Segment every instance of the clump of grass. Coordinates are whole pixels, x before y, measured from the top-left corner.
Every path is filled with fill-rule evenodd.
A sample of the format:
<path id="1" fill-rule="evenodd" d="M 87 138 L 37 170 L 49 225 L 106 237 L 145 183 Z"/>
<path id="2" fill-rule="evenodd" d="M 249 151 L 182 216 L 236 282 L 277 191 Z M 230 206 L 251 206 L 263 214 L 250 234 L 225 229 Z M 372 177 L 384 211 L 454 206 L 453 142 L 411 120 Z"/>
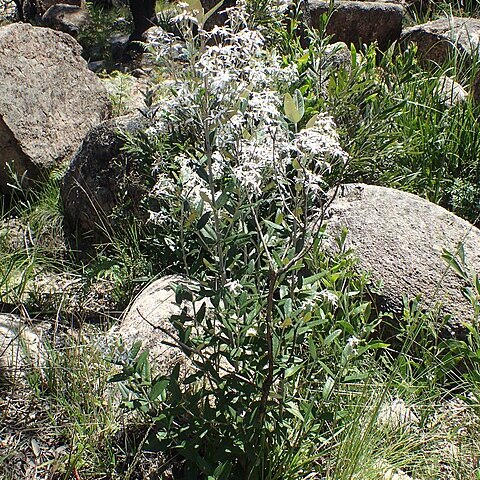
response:
<path id="1" fill-rule="evenodd" d="M 115 117 L 124 115 L 131 112 L 128 106 L 128 100 L 132 93 L 135 78 L 128 74 L 116 70 L 107 75 L 105 74 L 101 77 L 106 88 L 112 108 L 112 116 Z"/>
<path id="2" fill-rule="evenodd" d="M 444 76 L 452 76 L 468 86 L 478 70 L 477 62 L 467 68 L 462 65 L 463 59 L 458 57 L 455 64 L 449 63 L 433 71 L 424 71 L 418 63 L 414 47 L 400 54 L 391 48 L 379 62 L 373 46 L 364 52 L 352 51 L 353 67 L 349 70 L 345 69 L 332 77 L 327 87 L 327 96 L 319 100 L 320 105 L 332 113 L 343 130 L 345 146 L 352 157 L 346 177 L 347 181 L 359 181 L 393 187 L 412 192 L 444 206 L 472 221 L 478 217 L 478 185 L 480 178 L 479 160 L 480 140 L 479 109 L 471 97 L 451 107 L 445 104 L 439 92 Z"/>
<path id="3" fill-rule="evenodd" d="M 17 438 L 16 453 L 12 452 L 2 446 L 0 451 L 5 460 L 0 463 L 0 476 L 7 475 L 17 454 L 25 455 L 35 466 L 36 474 L 50 478 L 67 479 L 73 476 L 89 479 L 110 478 L 115 474 L 116 455 L 119 450 L 115 445 L 116 435 L 121 428 L 121 420 L 115 409 L 115 396 L 107 381 L 112 372 L 112 365 L 105 360 L 105 356 L 94 339 L 100 334 L 93 328 L 82 331 L 66 331 L 62 328 L 52 338 L 51 343 L 45 345 L 45 365 L 40 375 L 30 375 L 29 385 L 23 388 L 22 397 L 11 396 L 3 397 L 2 405 L 11 417 L 20 414 L 25 405 L 31 405 L 33 417 L 25 424 L 6 421 L 3 433 L 4 438 Z"/>
<path id="4" fill-rule="evenodd" d="M 38 181 L 28 189 L 23 188 L 21 180 L 13 178 L 11 195 L 3 197 L 0 234 L 0 301 L 12 308 L 23 305 L 33 309 L 42 307 L 35 300 L 38 280 L 41 276 L 48 275 L 52 278 L 61 273 L 71 273 L 76 270 L 66 246 L 63 229 L 63 213 L 60 195 L 60 185 L 65 166 L 61 166 L 52 171 L 48 177 Z"/>

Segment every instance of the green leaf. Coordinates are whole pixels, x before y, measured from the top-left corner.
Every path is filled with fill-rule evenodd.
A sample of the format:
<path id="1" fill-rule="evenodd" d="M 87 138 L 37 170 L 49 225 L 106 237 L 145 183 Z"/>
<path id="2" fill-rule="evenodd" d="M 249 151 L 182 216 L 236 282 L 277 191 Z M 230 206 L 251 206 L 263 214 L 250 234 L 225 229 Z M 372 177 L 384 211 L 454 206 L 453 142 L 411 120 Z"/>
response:
<path id="1" fill-rule="evenodd" d="M 312 284 L 316 282 L 322 278 L 325 277 L 326 273 L 327 272 L 323 271 L 321 272 L 316 274 L 305 278 L 303 279 L 303 283 L 305 286 L 308 285 Z"/>
<path id="2" fill-rule="evenodd" d="M 142 343 L 141 341 L 136 341 L 132 346 L 130 351 L 128 355 L 130 359 L 132 359 L 136 358 L 140 350 Z"/>
<path id="3" fill-rule="evenodd" d="M 149 399 L 153 401 L 154 400 L 160 396 L 165 390 L 168 384 L 169 384 L 169 380 L 162 377 L 155 381 L 152 386 L 151 390 L 149 394 Z"/>
<path id="4" fill-rule="evenodd" d="M 314 361 L 317 360 L 317 350 L 312 336 L 310 335 L 308 338 L 309 352 L 311 357 Z"/>
<path id="5" fill-rule="evenodd" d="M 201 199 L 205 202 L 209 204 L 210 205 L 212 205 L 212 202 L 210 196 L 205 192 L 201 190 L 200 190 L 199 194 Z"/>
<path id="6" fill-rule="evenodd" d="M 474 282 L 475 282 L 476 293 L 480 295 L 480 282 L 479 275 L 477 274 L 475 274 Z"/>
<path id="7" fill-rule="evenodd" d="M 303 117 L 304 113 L 304 101 L 303 96 L 297 88 L 294 93 L 293 97 L 288 93 L 285 94 L 284 101 L 284 109 L 286 117 L 294 124 L 298 124 Z"/>
<path id="8" fill-rule="evenodd" d="M 197 225 L 197 229 L 200 230 L 205 227 L 209 220 L 211 215 L 211 211 L 209 211 L 202 215 L 202 217 L 198 220 Z"/>
<path id="9" fill-rule="evenodd" d="M 299 409 L 297 405 L 292 402 L 288 402 L 286 405 L 286 410 L 297 418 L 301 421 L 303 422 L 304 420 L 304 418 Z"/>
<path id="10" fill-rule="evenodd" d="M 303 363 L 299 363 L 301 364 L 298 364 L 288 368 L 285 372 L 285 379 L 290 377 L 292 376 L 296 373 L 303 367 Z"/>
<path id="11" fill-rule="evenodd" d="M 143 374 L 145 375 L 148 371 L 148 361 L 149 349 L 145 349 L 139 356 L 136 363 L 135 367 L 135 371 L 138 373 Z"/>
<path id="12" fill-rule="evenodd" d="M 307 123 L 305 127 L 307 129 L 312 128 L 315 124 L 317 120 L 319 115 L 317 114 L 315 115 L 313 115 Z"/>
<path id="13" fill-rule="evenodd" d="M 442 254 L 442 258 L 447 261 L 448 265 L 453 268 L 453 269 L 459 276 L 465 280 L 468 280 L 468 276 L 463 265 L 459 262 L 454 254 L 446 249 L 444 249 Z M 460 259 L 461 257 L 463 255 L 460 255 Z"/>
<path id="14" fill-rule="evenodd" d="M 278 225 L 278 224 L 268 220 L 264 219 L 263 222 L 268 226 L 276 230 L 283 230 L 283 229 L 282 225 Z"/>
<path id="15" fill-rule="evenodd" d="M 328 375 L 330 375 L 332 378 L 334 375 L 334 374 L 328 365 L 321 361 L 319 361 L 320 366 L 326 371 Z"/>
<path id="16" fill-rule="evenodd" d="M 114 383 L 124 381 L 128 379 L 129 377 L 130 376 L 125 373 L 118 373 L 120 374 L 116 374 L 109 378 L 108 381 L 110 383 Z"/>
<path id="17" fill-rule="evenodd" d="M 209 182 L 209 178 L 208 174 L 205 169 L 201 166 L 197 166 L 196 168 L 196 172 L 202 180 L 203 180 L 207 183 Z"/>
<path id="18" fill-rule="evenodd" d="M 304 99 L 303 95 L 300 90 L 296 89 L 294 93 L 294 102 L 295 100 L 296 107 L 300 116 L 300 120 L 302 119 L 305 113 Z"/>
<path id="19" fill-rule="evenodd" d="M 325 338 L 324 342 L 326 346 L 330 345 L 332 342 L 342 334 L 342 330 L 338 329 L 335 330 Z"/>
<path id="20" fill-rule="evenodd" d="M 225 191 L 223 191 L 217 200 L 216 199 L 215 206 L 218 210 L 219 209 L 223 208 L 227 203 L 229 199 L 229 196 L 227 192 Z"/>
<path id="21" fill-rule="evenodd" d="M 335 382 L 333 378 L 332 377 L 328 377 L 325 383 L 322 394 L 324 399 L 327 400 L 330 396 L 335 384 Z"/>
<path id="22" fill-rule="evenodd" d="M 292 302 L 291 298 L 286 298 L 288 299 L 285 299 L 283 307 L 285 317 L 288 318 L 292 316 Z"/>
<path id="23" fill-rule="evenodd" d="M 198 323 L 202 323 L 205 317 L 206 311 L 206 304 L 207 303 L 203 302 L 200 307 L 198 311 L 196 313 L 196 319 Z"/>

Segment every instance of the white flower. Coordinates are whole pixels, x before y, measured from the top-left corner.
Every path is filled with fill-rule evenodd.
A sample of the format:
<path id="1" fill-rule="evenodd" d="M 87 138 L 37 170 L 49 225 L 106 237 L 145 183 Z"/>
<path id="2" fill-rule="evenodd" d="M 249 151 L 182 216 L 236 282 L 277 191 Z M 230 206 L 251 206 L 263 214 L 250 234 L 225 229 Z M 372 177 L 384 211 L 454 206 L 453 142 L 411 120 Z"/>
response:
<path id="1" fill-rule="evenodd" d="M 198 20 L 197 16 L 202 12 L 192 9 L 188 3 L 184 2 L 179 2 L 177 5 L 179 12 L 177 15 L 170 19 L 170 23 L 178 24 L 182 23 L 185 24 L 192 23 L 198 26 Z"/>
<path id="2" fill-rule="evenodd" d="M 237 164 L 233 170 L 233 175 L 248 194 L 260 194 L 265 183 L 270 181 L 274 176 L 283 175 L 290 160 L 285 154 L 285 150 L 281 140 L 277 142 L 276 137 L 277 130 L 280 137 L 282 136 L 282 132 L 277 129 L 264 128 L 264 130 L 260 130 L 257 135 L 247 140 L 245 139 L 240 142 L 240 150 L 237 154 Z"/>
<path id="3" fill-rule="evenodd" d="M 315 297 L 311 298 L 312 297 L 305 299 L 302 303 L 302 309 L 308 311 L 310 311 L 315 307 L 316 303 L 316 299 Z"/>
<path id="4" fill-rule="evenodd" d="M 250 194 L 261 194 L 262 188 L 262 178 L 261 169 L 258 164 L 253 162 L 249 163 L 245 162 L 238 166 L 234 171 L 234 175 L 237 180 L 245 191 Z"/>
<path id="5" fill-rule="evenodd" d="M 255 122 L 260 122 L 264 124 L 278 124 L 281 117 L 279 109 L 281 102 L 278 92 L 269 90 L 258 92 L 252 92 L 252 93 L 248 101 L 248 109 L 245 114 L 247 118 L 252 120 Z"/>
<path id="6" fill-rule="evenodd" d="M 286 173 L 293 159 L 298 159 L 304 167 L 296 173 L 297 187 L 301 189 L 314 201 L 322 195 L 325 185 L 323 177 L 335 159 L 347 160 L 348 156 L 341 148 L 333 119 L 327 115 L 319 114 L 313 127 L 293 135 L 283 120 L 283 96 L 279 92 L 287 91 L 298 78 L 298 70 L 295 64 L 285 67 L 279 55 L 267 52 L 264 39 L 260 32 L 248 29 L 242 9 L 231 9 L 231 25 L 241 27 L 236 31 L 230 27 L 215 27 L 211 33 L 215 38 L 215 44 L 206 46 L 203 51 L 193 51 L 195 45 L 187 42 L 185 51 L 189 50 L 190 59 L 200 54 L 194 68 L 182 67 L 173 71 L 172 91 L 159 105 L 154 126 L 147 131 L 151 136 L 178 131 L 201 142 L 207 125 L 209 136 L 212 131 L 212 174 L 214 181 L 232 177 L 248 196 L 260 195 L 266 185 L 273 181 L 282 189 L 287 181 Z M 206 209 L 211 209 L 209 199 L 212 194 L 208 185 L 197 173 L 192 159 L 178 157 L 178 162 L 182 196 L 197 206 L 202 203 Z M 151 44 L 164 53 L 173 40 L 168 34 L 159 31 L 157 40 Z M 181 20 L 193 20 L 187 16 L 193 14 L 187 4 L 180 7 L 184 9 Z M 200 143 L 193 147 L 203 152 L 205 146 Z M 201 36 L 209 34 L 202 31 Z"/>
<path id="7" fill-rule="evenodd" d="M 152 211 L 148 211 L 149 215 L 148 222 L 158 226 L 160 226 L 168 224 L 171 219 L 170 215 L 163 211 L 156 212 Z"/>
<path id="8" fill-rule="evenodd" d="M 157 173 L 156 182 L 154 186 L 151 191 L 151 195 L 161 198 L 167 195 L 175 195 L 176 191 L 175 185 L 172 179 L 164 173 Z"/>
<path id="9" fill-rule="evenodd" d="M 330 159 L 339 159 L 345 163 L 348 159 L 348 154 L 340 147 L 339 138 L 333 118 L 325 114 L 319 114 L 313 127 L 304 129 L 295 135 L 294 145 L 297 152 L 301 155 L 318 161 L 317 165 L 321 166 L 323 161 Z"/>
<path id="10" fill-rule="evenodd" d="M 360 341 L 356 336 L 352 336 L 347 340 L 347 344 L 353 349 L 351 350 L 355 350 L 358 345 L 359 345 Z"/>
<path id="11" fill-rule="evenodd" d="M 332 306 L 336 307 L 338 304 L 339 300 L 337 295 L 333 292 L 327 289 L 325 289 L 320 292 L 320 296 L 325 300 L 329 302 Z"/>
<path id="12" fill-rule="evenodd" d="M 227 282 L 225 286 L 225 287 L 231 294 L 236 296 L 243 292 L 243 285 L 237 280 L 232 280 L 228 282 Z"/>
<path id="13" fill-rule="evenodd" d="M 193 164 L 193 160 L 183 155 L 178 155 L 175 160 L 180 165 L 180 178 L 182 185 L 182 190 L 183 196 L 187 199 L 196 207 L 203 203 L 205 211 L 211 210 L 210 204 L 204 204 L 204 199 L 210 197 L 210 194 L 207 183 L 194 171 Z"/>
<path id="14" fill-rule="evenodd" d="M 218 179 L 222 178 L 227 168 L 227 161 L 219 151 L 215 151 L 212 155 L 212 175 L 214 179 Z"/>

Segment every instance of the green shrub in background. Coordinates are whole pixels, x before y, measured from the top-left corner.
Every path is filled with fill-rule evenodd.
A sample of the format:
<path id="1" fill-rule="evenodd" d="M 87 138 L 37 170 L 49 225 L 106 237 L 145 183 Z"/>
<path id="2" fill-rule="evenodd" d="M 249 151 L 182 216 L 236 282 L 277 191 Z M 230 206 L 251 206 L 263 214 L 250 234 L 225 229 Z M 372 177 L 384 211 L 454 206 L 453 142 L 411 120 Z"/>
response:
<path id="1" fill-rule="evenodd" d="M 443 206 L 475 223 L 479 214 L 478 200 L 480 129 L 478 121 L 478 106 L 474 104 L 471 96 L 466 100 L 451 107 L 444 104 L 439 93 L 444 75 L 453 77 L 469 88 L 478 70 L 478 61 L 474 59 L 468 69 L 464 64 L 466 60 L 459 57 L 433 71 L 424 71 L 418 64 L 414 47 L 400 54 L 393 48 L 384 54 L 379 61 L 374 45 L 363 52 L 352 51 L 352 68 L 340 70 L 326 81 L 324 95 L 314 97 L 317 109 L 326 109 L 335 119 L 341 131 L 343 143 L 351 158 L 346 181 L 362 181 L 397 188 L 415 193 Z M 321 72 L 309 67 L 305 73 L 308 92 L 321 81 Z"/>

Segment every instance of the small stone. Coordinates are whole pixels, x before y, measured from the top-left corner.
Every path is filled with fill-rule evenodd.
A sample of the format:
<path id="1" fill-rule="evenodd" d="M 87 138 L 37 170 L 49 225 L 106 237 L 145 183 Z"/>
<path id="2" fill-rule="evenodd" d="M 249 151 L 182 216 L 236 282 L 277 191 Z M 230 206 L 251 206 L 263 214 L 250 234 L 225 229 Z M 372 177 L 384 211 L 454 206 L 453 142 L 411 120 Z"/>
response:
<path id="1" fill-rule="evenodd" d="M 180 285 L 192 288 L 195 283 L 179 276 L 167 276 L 152 283 L 143 290 L 137 297 L 118 326 L 114 327 L 109 333 L 110 343 L 121 338 L 124 353 L 128 352 L 136 341 L 142 341 L 142 349 L 149 349 L 151 363 L 155 365 L 156 371 L 162 374 L 169 374 L 172 368 L 178 363 L 182 364 L 184 374 L 190 368 L 188 360 L 179 347 L 173 346 L 178 338 L 178 333 L 171 320 L 173 316 L 177 316 L 181 314 L 183 306 L 177 305 L 175 295 L 175 286 Z M 193 306 L 187 303 L 185 307 L 193 317 Z M 196 305 L 197 310 L 201 307 L 201 302 Z"/>
<path id="2" fill-rule="evenodd" d="M 88 63 L 88 68 L 93 72 L 97 73 L 105 69 L 105 62 L 104 60 L 100 60 L 98 61 L 92 61 Z"/>
<path id="3" fill-rule="evenodd" d="M 458 83 L 452 79 L 446 76 L 441 76 L 439 79 L 439 83 L 437 88 L 435 92 L 441 103 L 450 108 L 454 106 L 467 100 L 468 94 L 464 88 Z"/>
<path id="4" fill-rule="evenodd" d="M 71 5 L 61 4 L 57 4 L 51 6 L 42 17 L 41 22 L 43 26 L 47 27 L 67 33 L 75 37 L 90 24 L 91 20 L 89 13 L 87 9 Z"/>
<path id="5" fill-rule="evenodd" d="M 413 426 L 419 424 L 419 419 L 412 409 L 406 405 L 403 399 L 396 398 L 392 402 L 382 405 L 378 413 L 377 420 L 377 424 L 385 428 L 393 430 L 402 429 L 409 429 Z"/>

